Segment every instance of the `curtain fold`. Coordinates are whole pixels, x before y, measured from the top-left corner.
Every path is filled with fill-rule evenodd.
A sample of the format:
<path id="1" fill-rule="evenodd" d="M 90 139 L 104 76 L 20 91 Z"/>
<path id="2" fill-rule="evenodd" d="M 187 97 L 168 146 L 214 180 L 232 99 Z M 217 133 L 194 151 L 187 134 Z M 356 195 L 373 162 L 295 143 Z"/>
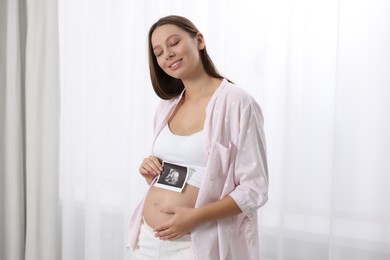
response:
<path id="1" fill-rule="evenodd" d="M 48 0 L 23 0 L 18 1 L 1 1 L 0 41 L 1 75 L 1 100 L 0 165 L 1 169 L 0 214 L 0 258 L 6 260 L 47 260 L 60 259 L 60 239 L 58 167 L 59 135 L 59 82 L 58 47 L 58 31 L 57 2 Z"/>
<path id="2" fill-rule="evenodd" d="M 1 259 L 23 259 L 25 250 L 25 188 L 24 139 L 24 92 L 23 88 L 24 80 L 23 66 L 25 42 L 24 36 L 26 29 L 25 25 L 20 17 L 24 5 L 18 1 L 1 1 L 0 16 L 1 21 L 0 26 L 1 30 L 0 41 L 0 75 L 1 85 L 0 106 L 1 126 L 0 165 L 1 169 L 0 182 L 1 187 L 0 194 L 0 253 Z"/>

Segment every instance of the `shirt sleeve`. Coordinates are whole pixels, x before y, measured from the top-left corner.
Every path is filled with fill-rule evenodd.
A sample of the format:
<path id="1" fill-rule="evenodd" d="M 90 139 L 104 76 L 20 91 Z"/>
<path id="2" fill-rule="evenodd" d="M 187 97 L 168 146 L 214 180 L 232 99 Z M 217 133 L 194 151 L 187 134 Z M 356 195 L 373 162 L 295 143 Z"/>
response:
<path id="1" fill-rule="evenodd" d="M 154 116 L 153 125 L 153 129 L 155 134 L 157 127 L 161 122 L 160 121 L 164 119 L 161 117 L 161 113 L 159 113 L 159 111 L 163 110 L 166 105 L 166 101 L 164 100 L 160 100 L 155 111 Z"/>
<path id="2" fill-rule="evenodd" d="M 241 110 L 240 116 L 239 129 L 240 129 L 237 143 L 237 152 L 234 167 L 234 174 L 235 182 L 237 185 L 235 189 L 229 194 L 235 201 L 245 215 L 251 218 L 255 215 L 255 211 L 267 202 L 268 198 L 268 170 L 266 152 L 266 145 L 263 127 L 263 116 L 259 105 L 252 99 L 252 102 L 246 105 L 244 109 Z"/>

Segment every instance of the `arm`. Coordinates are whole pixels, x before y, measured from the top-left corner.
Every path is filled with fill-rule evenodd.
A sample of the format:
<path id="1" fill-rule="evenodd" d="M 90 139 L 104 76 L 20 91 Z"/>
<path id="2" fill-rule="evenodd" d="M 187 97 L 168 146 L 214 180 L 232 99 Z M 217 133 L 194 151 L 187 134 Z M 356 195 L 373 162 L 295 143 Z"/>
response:
<path id="1" fill-rule="evenodd" d="M 157 175 L 161 174 L 162 170 L 161 161 L 156 156 L 150 155 L 143 160 L 139 168 L 139 172 L 145 179 L 148 185 L 150 185 L 150 184 Z M 162 100 L 158 105 L 154 115 L 153 126 L 154 132 L 156 132 L 156 129 L 163 119 L 160 112 L 166 109 L 164 108 L 168 105 L 166 101 Z"/>
<path id="2" fill-rule="evenodd" d="M 235 201 L 242 211 L 244 215 L 250 219 L 254 217 L 256 210 L 265 204 L 268 198 L 268 172 L 265 137 L 263 127 L 263 118 L 261 110 L 257 103 L 253 102 L 250 103 L 242 110 L 240 120 L 240 132 L 237 145 L 238 150 L 235 161 L 234 177 L 237 184 L 236 188 L 229 194 Z"/>
<path id="3" fill-rule="evenodd" d="M 227 196 L 221 200 L 214 202 L 199 208 L 194 209 L 194 214 L 195 222 L 199 224 L 206 222 L 224 218 L 233 216 L 238 214 L 242 212 L 241 210 L 231 196 Z"/>

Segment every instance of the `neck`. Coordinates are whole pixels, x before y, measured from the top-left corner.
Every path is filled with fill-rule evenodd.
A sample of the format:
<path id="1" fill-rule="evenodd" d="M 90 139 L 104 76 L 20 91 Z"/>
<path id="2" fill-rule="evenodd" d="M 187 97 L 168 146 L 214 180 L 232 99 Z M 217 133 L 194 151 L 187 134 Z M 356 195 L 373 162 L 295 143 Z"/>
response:
<path id="1" fill-rule="evenodd" d="M 206 97 L 211 96 L 218 87 L 220 85 L 221 81 L 220 79 L 211 77 L 207 74 L 205 74 L 195 79 L 189 79 L 183 80 L 183 83 L 185 87 L 185 99 L 191 101 L 196 101 L 202 98 Z"/>

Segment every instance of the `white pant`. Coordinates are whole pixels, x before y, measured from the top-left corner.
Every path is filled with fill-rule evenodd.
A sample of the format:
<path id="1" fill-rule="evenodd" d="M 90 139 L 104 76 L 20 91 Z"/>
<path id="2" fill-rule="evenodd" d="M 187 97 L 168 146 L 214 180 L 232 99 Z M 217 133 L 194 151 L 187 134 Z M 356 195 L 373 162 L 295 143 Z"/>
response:
<path id="1" fill-rule="evenodd" d="M 161 240 L 155 237 L 155 233 L 152 228 L 143 221 L 141 225 L 138 237 L 138 243 L 133 252 L 132 260 L 181 260 L 192 259 L 191 254 L 191 239 L 190 235 L 185 235 L 179 239 L 173 240 Z"/>

